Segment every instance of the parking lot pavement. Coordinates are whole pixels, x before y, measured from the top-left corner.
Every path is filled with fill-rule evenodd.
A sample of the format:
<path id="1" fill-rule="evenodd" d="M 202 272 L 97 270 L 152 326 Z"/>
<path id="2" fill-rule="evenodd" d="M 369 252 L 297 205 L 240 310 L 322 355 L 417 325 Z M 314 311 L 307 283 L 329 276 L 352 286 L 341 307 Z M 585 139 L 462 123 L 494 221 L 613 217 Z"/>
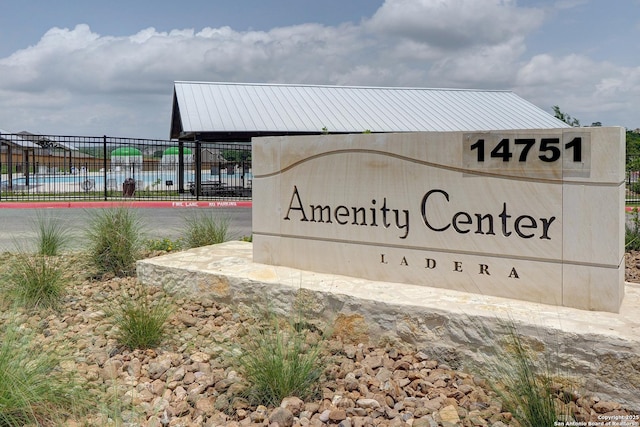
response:
<path id="1" fill-rule="evenodd" d="M 114 203 L 102 202 L 62 202 L 42 204 L 32 204 L 1 202 L 0 207 L 0 252 L 8 251 L 27 250 L 33 247 L 37 235 L 35 227 L 39 216 L 45 215 L 59 219 L 61 224 L 72 234 L 69 249 L 78 250 L 86 246 L 86 233 L 93 210 L 113 207 Z M 168 238 L 174 240 L 180 237 L 186 221 L 190 215 L 201 213 L 204 209 L 212 210 L 214 214 L 230 218 L 230 232 L 233 238 L 239 238 L 251 235 L 252 213 L 251 202 L 201 202 L 147 202 L 139 203 L 133 202 L 128 204 L 140 216 L 145 236 L 150 239 Z"/>

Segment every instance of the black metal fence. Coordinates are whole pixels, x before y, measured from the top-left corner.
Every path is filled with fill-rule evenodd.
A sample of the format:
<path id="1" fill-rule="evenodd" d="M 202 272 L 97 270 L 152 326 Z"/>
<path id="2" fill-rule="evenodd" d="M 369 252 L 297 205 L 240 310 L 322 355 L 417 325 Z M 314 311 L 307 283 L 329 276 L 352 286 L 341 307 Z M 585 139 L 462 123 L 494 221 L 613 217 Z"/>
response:
<path id="1" fill-rule="evenodd" d="M 627 156 L 626 171 L 626 204 L 640 204 L 640 156 Z"/>
<path id="2" fill-rule="evenodd" d="M 0 201 L 76 200 L 111 200 L 122 199 L 145 200 L 246 200 L 252 197 L 251 143 L 218 143 L 198 141 L 177 141 L 124 138 L 17 134 L 0 134 Z"/>

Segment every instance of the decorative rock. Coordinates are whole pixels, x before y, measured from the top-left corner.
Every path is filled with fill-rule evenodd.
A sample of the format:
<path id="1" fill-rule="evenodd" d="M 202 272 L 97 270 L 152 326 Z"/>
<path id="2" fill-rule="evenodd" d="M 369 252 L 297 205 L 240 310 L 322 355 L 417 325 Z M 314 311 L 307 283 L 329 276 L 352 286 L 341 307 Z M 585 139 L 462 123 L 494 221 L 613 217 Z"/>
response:
<path id="1" fill-rule="evenodd" d="M 203 352 L 196 352 L 190 356 L 191 361 L 195 363 L 203 363 L 208 362 L 211 358 L 212 357 L 208 354 Z"/>
<path id="2" fill-rule="evenodd" d="M 279 407 L 274 410 L 269 417 L 269 423 L 277 423 L 279 427 L 291 427 L 294 422 L 294 416 L 291 411 L 283 407 Z"/>
<path id="3" fill-rule="evenodd" d="M 157 379 L 161 377 L 171 366 L 171 361 L 165 358 L 154 362 L 150 363 L 148 368 L 150 377 L 153 379 Z"/>
<path id="4" fill-rule="evenodd" d="M 326 423 L 329 421 L 330 417 L 331 410 L 329 409 L 325 409 L 319 416 L 319 420 L 324 423 Z"/>
<path id="5" fill-rule="evenodd" d="M 450 405 L 443 408 L 439 411 L 439 416 L 443 422 L 448 422 L 454 424 L 459 423 L 460 419 L 456 407 L 452 405 Z"/>
<path id="6" fill-rule="evenodd" d="M 305 403 L 300 398 L 293 396 L 287 397 L 282 400 L 280 407 L 289 410 L 294 416 L 298 416 L 305 408 Z"/>
<path id="7" fill-rule="evenodd" d="M 617 403 L 613 402 L 603 401 L 601 401 L 594 404 L 593 408 L 597 413 L 601 414 L 611 412 L 615 410 L 621 409 L 621 405 Z"/>
<path id="8" fill-rule="evenodd" d="M 430 416 L 427 416 L 416 419 L 413 420 L 412 427 L 438 427 L 438 423 Z"/>
<path id="9" fill-rule="evenodd" d="M 210 415 L 214 413 L 215 409 L 215 403 L 216 399 L 213 397 L 205 397 L 196 401 L 195 407 L 199 410 L 208 415 Z"/>
<path id="10" fill-rule="evenodd" d="M 376 409 L 381 407 L 380 403 L 377 400 L 368 398 L 366 399 L 359 399 L 356 401 L 356 405 L 362 408 L 369 409 Z"/>
<path id="11" fill-rule="evenodd" d="M 334 409 L 329 411 L 329 421 L 334 422 L 339 422 L 346 419 L 346 411 L 341 409 Z"/>
<path id="12" fill-rule="evenodd" d="M 184 325 L 189 326 L 194 326 L 198 324 L 198 320 L 197 318 L 185 313 L 179 313 L 178 318 Z"/>
<path id="13" fill-rule="evenodd" d="M 259 405 L 253 413 L 251 413 L 250 417 L 251 421 L 255 423 L 256 422 L 260 423 L 267 419 L 268 418 L 267 414 L 268 412 L 266 407 L 262 405 Z"/>

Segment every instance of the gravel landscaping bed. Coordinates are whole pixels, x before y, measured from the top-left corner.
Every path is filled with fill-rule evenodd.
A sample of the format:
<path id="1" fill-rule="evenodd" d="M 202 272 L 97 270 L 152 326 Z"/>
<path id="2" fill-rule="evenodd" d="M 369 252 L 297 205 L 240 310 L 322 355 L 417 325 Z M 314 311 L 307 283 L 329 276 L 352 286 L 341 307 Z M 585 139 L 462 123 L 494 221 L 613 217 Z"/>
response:
<path id="1" fill-rule="evenodd" d="M 53 350 L 61 357 L 60 369 L 77 374 L 82 384 L 92 395 L 93 406 L 83 418 L 66 420 L 65 426 L 247 426 L 251 425 L 290 426 L 405 426 L 422 427 L 445 426 L 486 426 L 499 427 L 519 425 L 505 405 L 491 389 L 489 381 L 481 376 L 456 370 L 427 356 L 425 349 L 416 349 L 399 342 L 359 342 L 352 339 L 347 329 L 334 329 L 325 342 L 324 355 L 328 362 L 316 397 L 304 401 L 294 396 L 284 399 L 278 407 L 255 405 L 240 397 L 244 382 L 237 361 L 240 352 L 238 343 L 245 339 L 251 326 L 256 324 L 255 312 L 238 312 L 211 300 L 187 300 L 172 296 L 174 308 L 164 342 L 157 348 L 144 350 L 129 350 L 118 345 L 115 329 L 108 315 L 116 298 L 136 288 L 136 278 L 90 278 L 80 253 L 61 256 L 68 266 L 72 279 L 59 310 L 38 311 L 3 307 L 0 322 L 15 321 L 25 333 L 33 333 L 35 347 L 44 351 Z M 634 415 L 618 404 L 557 387 L 558 397 L 571 408 L 578 422 L 600 422 L 606 417 Z M 639 279 L 640 255 L 630 254 L 627 258 L 627 278 Z M 12 254 L 0 254 L 2 267 L 11 263 Z M 154 297 L 161 298 L 163 290 L 151 288 Z M 318 329 L 309 327 L 309 333 L 318 335 Z"/>

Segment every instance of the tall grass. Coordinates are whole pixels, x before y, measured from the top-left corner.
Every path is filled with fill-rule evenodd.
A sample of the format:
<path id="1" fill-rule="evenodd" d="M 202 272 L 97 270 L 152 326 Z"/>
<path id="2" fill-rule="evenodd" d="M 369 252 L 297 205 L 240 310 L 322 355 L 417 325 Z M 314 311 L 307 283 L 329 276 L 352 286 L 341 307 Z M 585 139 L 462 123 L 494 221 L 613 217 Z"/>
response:
<path id="1" fill-rule="evenodd" d="M 30 336 L 21 335 L 21 331 L 17 326 L 9 324 L 3 327 L 0 332 L 0 426 L 49 425 L 61 425 L 66 417 L 80 415 L 88 406 L 87 394 L 78 387 L 72 374 L 65 374 L 58 369 L 59 361 L 55 355 L 34 346 Z"/>
<path id="2" fill-rule="evenodd" d="M 3 287 L 10 300 L 19 305 L 34 308 L 54 308 L 58 305 L 67 285 L 67 279 L 63 268 L 56 258 L 42 255 L 35 255 L 20 253 L 13 260 L 4 279 Z"/>
<path id="3" fill-rule="evenodd" d="M 139 217 L 133 209 L 125 207 L 117 207 L 106 209 L 99 209 L 92 213 L 87 231 L 87 235 L 89 242 L 89 257 L 99 273 L 112 273 L 117 276 L 125 276 L 132 275 L 135 270 L 135 263 L 141 256 L 141 252 L 144 246 L 143 226 Z"/>
<path id="4" fill-rule="evenodd" d="M 132 350 L 152 348 L 160 344 L 165 337 L 166 323 L 172 312 L 172 306 L 168 297 L 158 297 L 149 293 L 148 289 L 139 282 L 136 287 L 116 301 L 116 306 L 109 313 L 113 323 L 118 329 L 116 338 L 120 344 Z"/>
<path id="5" fill-rule="evenodd" d="M 320 377 L 327 363 L 322 356 L 324 340 L 321 336 L 314 337 L 308 330 L 300 326 L 308 323 L 302 322 L 281 323 L 274 315 L 269 315 L 267 321 L 250 330 L 241 347 L 241 355 L 238 360 L 239 368 L 248 384 L 244 395 L 251 403 L 275 406 L 279 405 L 282 399 L 288 396 L 296 396 L 303 399 L 314 396 L 318 392 Z"/>
<path id="6" fill-rule="evenodd" d="M 52 256 L 58 255 L 66 246 L 71 239 L 70 229 L 64 225 L 61 219 L 38 211 L 33 226 L 36 232 L 37 239 L 36 244 L 37 253 L 41 255 Z"/>
<path id="7" fill-rule="evenodd" d="M 184 236 L 183 239 L 184 243 L 187 248 L 193 248 L 222 243 L 231 239 L 230 230 L 230 218 L 225 216 L 220 216 L 210 211 L 198 212 L 185 217 L 185 225 L 183 231 Z"/>
<path id="8" fill-rule="evenodd" d="M 518 421 L 522 427 L 553 426 L 565 410 L 557 405 L 556 395 L 553 385 L 554 376 L 547 354 L 542 362 L 541 369 L 536 368 L 536 362 L 531 349 L 527 347 L 513 322 L 504 325 L 507 335 L 505 346 L 493 363 L 497 377 L 494 381 L 494 390 L 501 398 L 507 410 L 511 412 Z"/>

